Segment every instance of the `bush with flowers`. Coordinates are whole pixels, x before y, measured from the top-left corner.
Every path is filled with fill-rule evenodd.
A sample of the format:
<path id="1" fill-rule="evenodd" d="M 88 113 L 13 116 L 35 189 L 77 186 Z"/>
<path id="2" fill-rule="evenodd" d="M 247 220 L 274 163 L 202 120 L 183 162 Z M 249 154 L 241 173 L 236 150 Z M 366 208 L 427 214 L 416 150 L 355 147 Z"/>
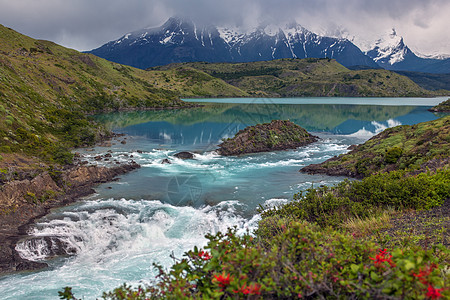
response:
<path id="1" fill-rule="evenodd" d="M 282 207 L 263 212 L 259 227 L 253 234 L 237 235 L 235 230 L 208 236 L 209 242 L 204 249 L 195 248 L 187 253 L 168 270 L 155 264 L 160 273 L 152 287 L 135 287 L 124 285 L 103 295 L 104 299 L 116 300 L 121 299 L 276 299 L 308 298 L 313 299 L 449 299 L 450 250 L 442 245 L 427 249 L 416 247 L 384 249 L 372 241 L 337 231 L 336 226 L 352 216 L 365 217 L 375 210 L 389 207 L 397 209 L 411 208 L 424 209 L 440 205 L 450 196 L 449 184 L 450 170 L 442 170 L 435 173 L 425 173 L 414 176 L 406 176 L 404 170 L 371 176 L 360 182 L 345 181 L 337 186 L 308 190 L 305 196 L 299 194 L 296 200 Z M 69 287 L 60 293 L 61 299 L 76 300 Z"/>
<path id="2" fill-rule="evenodd" d="M 126 285 L 103 295 L 104 299 L 271 299 L 314 298 L 341 299 L 355 298 L 362 299 L 445 299 L 450 297 L 448 274 L 449 270 L 438 263 L 449 258 L 450 252 L 446 248 L 438 247 L 428 250 L 418 249 L 381 249 L 372 242 L 355 238 L 350 235 L 331 230 L 325 230 L 305 222 L 290 221 L 279 219 L 274 226 L 278 227 L 277 233 L 271 237 L 270 241 L 248 235 L 238 236 L 232 228 L 225 234 L 220 233 L 208 236 L 209 242 L 204 249 L 194 248 L 168 270 L 164 270 L 161 266 L 156 266 L 159 270 L 158 280 L 155 286 L 145 288 L 139 287 L 134 289 Z"/>

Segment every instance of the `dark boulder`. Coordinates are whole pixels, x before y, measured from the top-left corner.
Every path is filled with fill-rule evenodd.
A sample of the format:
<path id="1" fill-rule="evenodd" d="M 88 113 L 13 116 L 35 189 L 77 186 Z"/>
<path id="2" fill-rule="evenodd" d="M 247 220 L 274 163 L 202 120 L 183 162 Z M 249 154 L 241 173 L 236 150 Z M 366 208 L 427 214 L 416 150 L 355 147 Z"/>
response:
<path id="1" fill-rule="evenodd" d="M 174 157 L 176 157 L 180 159 L 192 159 L 194 158 L 194 154 L 190 152 L 184 151 L 182 152 L 180 152 L 176 154 L 174 154 Z"/>

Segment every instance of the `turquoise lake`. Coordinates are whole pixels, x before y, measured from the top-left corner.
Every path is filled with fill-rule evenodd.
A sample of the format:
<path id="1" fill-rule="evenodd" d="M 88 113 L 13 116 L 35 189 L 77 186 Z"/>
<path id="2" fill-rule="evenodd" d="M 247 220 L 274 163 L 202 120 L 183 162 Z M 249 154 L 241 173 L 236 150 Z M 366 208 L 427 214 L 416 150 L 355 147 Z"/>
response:
<path id="1" fill-rule="evenodd" d="M 38 261 L 47 261 L 51 267 L 42 271 L 0 277 L 0 299 L 58 299 L 57 292 L 66 286 L 72 286 L 76 296 L 85 299 L 93 299 L 125 282 L 136 285 L 151 282 L 155 274 L 151 264 L 155 262 L 168 266 L 172 264 L 171 253 L 178 257 L 196 245 L 201 246 L 206 243 L 205 234 L 223 231 L 235 225 L 241 233 L 255 229 L 259 218 L 257 207 L 278 205 L 291 200 L 294 194 L 313 186 L 336 184 L 345 178 L 300 173 L 299 169 L 311 163 L 317 163 L 346 152 L 350 145 L 362 143 L 388 127 L 413 124 L 436 119 L 440 116 L 426 110 L 445 98 L 303 98 L 298 99 L 189 99 L 203 106 L 184 110 L 123 112 L 99 115 L 95 118 L 113 131 L 126 135 L 113 140 L 112 146 L 76 150 L 91 164 L 109 165 L 134 160 L 142 166 L 140 170 L 121 176 L 119 180 L 98 186 L 95 194 L 67 207 L 57 209 L 37 222 L 30 232 L 30 237 L 18 244 L 17 249 L 22 257 Z M 231 137 L 246 126 L 269 122 L 274 119 L 288 119 L 321 138 L 316 143 L 293 150 L 263 153 L 234 157 L 221 157 L 214 152 L 222 138 Z M 182 151 L 194 152 L 194 160 L 178 160 L 173 154 Z M 63 257 L 51 258 L 56 246 L 69 254 Z M 95 156 L 111 153 L 109 160 L 96 161 Z M 169 159 L 172 164 L 162 164 L 163 159 Z"/>

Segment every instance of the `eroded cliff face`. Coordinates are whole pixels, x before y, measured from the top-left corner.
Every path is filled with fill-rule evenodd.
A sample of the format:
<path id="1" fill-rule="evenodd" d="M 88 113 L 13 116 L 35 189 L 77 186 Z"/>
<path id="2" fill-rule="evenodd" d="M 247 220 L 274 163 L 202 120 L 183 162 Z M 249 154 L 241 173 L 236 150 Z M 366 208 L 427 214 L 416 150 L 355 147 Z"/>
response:
<path id="1" fill-rule="evenodd" d="M 54 170 L 46 171 L 31 179 L 16 180 L 5 183 L 0 188 L 0 273 L 38 269 L 46 266 L 46 264 L 26 261 L 20 258 L 14 248 L 17 241 L 27 234 L 28 226 L 35 219 L 46 214 L 50 208 L 65 205 L 74 201 L 78 198 L 94 193 L 93 187 L 100 183 L 111 181 L 117 176 L 131 171 L 141 166 L 135 163 L 130 163 L 110 168 L 95 166 L 84 166 L 80 165 L 71 167 L 64 170 Z"/>

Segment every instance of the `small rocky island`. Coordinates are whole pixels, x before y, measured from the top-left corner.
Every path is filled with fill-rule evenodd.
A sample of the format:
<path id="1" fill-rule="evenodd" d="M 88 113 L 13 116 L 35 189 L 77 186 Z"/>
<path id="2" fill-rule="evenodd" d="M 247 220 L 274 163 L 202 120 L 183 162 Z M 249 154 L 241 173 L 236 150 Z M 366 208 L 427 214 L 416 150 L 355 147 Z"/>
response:
<path id="1" fill-rule="evenodd" d="M 303 128 L 287 120 L 274 120 L 270 123 L 260 124 L 254 126 L 250 126 L 240 131 L 232 138 L 226 139 L 218 146 L 219 148 L 217 151 L 220 155 L 229 156 L 271 151 L 293 149 L 310 144 L 317 141 L 317 137 L 310 134 Z"/>

